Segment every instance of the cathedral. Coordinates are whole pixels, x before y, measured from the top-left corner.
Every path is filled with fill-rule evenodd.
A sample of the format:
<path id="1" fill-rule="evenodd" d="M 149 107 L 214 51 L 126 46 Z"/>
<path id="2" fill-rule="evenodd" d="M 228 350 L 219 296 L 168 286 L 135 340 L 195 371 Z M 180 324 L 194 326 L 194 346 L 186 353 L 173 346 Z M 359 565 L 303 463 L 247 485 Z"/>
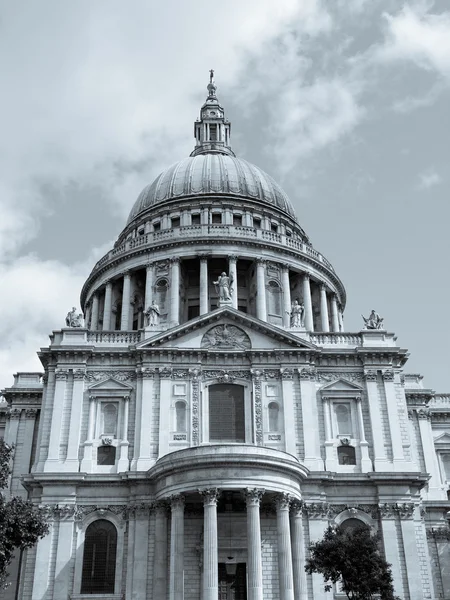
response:
<path id="1" fill-rule="evenodd" d="M 46 509 L 51 532 L 34 547 L 22 553 L 11 567 L 11 586 L 0 594 L 6 600 L 325 600 L 344 598 L 338 586 L 326 593 L 322 576 L 306 574 L 304 567 L 310 543 L 320 539 L 330 523 L 352 528 L 362 521 L 380 534 L 381 549 L 392 568 L 395 592 L 403 600 L 450 599 L 450 394 L 438 394 L 424 387 L 421 375 L 404 372 L 408 354 L 374 310 L 355 332 L 344 331 L 345 287 L 329 260 L 313 246 L 285 192 L 266 172 L 233 154 L 230 122 L 226 119 L 211 72 L 207 97 L 194 124 L 195 147 L 189 156 L 170 166 L 141 191 L 113 248 L 96 263 L 81 290 L 81 314 L 73 307 L 63 327 L 52 332 L 49 345 L 38 352 L 43 373 L 16 373 L 13 385 L 2 392 L 8 404 L 1 415 L 5 441 L 16 446 L 9 494 L 28 498 Z"/>

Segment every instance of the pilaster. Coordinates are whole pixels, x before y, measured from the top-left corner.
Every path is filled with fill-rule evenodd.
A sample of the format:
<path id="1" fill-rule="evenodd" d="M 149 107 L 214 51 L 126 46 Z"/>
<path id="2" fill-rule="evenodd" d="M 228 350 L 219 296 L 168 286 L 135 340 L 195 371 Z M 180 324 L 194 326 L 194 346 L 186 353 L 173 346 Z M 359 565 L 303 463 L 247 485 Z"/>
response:
<path id="1" fill-rule="evenodd" d="M 301 405 L 303 424 L 305 454 L 304 463 L 307 468 L 313 471 L 318 471 L 324 469 L 323 459 L 321 459 L 319 429 L 319 422 L 317 402 L 316 381 L 315 370 L 308 368 L 300 368 L 298 371 L 300 379 L 301 401 Z"/>
<path id="2" fill-rule="evenodd" d="M 152 439 L 152 429 L 154 414 L 154 390 L 156 370 L 148 367 L 143 367 L 138 375 L 138 382 L 136 396 L 135 448 L 132 464 L 132 470 L 141 471 L 147 471 L 154 464 L 155 460 L 153 452 L 156 441 Z"/>

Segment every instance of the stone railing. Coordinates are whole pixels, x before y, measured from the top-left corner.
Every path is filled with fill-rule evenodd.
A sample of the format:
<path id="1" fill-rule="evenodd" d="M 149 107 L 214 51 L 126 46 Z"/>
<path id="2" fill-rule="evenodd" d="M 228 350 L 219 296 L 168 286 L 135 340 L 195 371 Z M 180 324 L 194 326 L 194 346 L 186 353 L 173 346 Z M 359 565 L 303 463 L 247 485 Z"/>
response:
<path id="1" fill-rule="evenodd" d="M 98 261 L 94 269 L 98 269 L 111 260 L 136 249 L 147 246 L 151 248 L 167 241 L 174 240 L 179 241 L 193 239 L 219 239 L 223 238 L 229 240 L 233 238 L 257 240 L 291 249 L 311 257 L 323 264 L 330 270 L 335 271 L 330 262 L 320 253 L 298 239 L 278 233 L 246 226 L 212 224 L 208 225 L 197 225 L 183 226 L 173 229 L 169 229 L 147 233 L 128 240 L 117 246 Z"/>
<path id="2" fill-rule="evenodd" d="M 362 339 L 360 335 L 355 333 L 335 332 L 331 332 L 327 333 L 310 333 L 310 340 L 313 344 L 320 345 L 339 345 L 358 346 L 362 346 Z"/>
<path id="3" fill-rule="evenodd" d="M 87 331 L 87 341 L 92 343 L 109 345 L 122 344 L 133 344 L 137 343 L 143 339 L 143 331 Z"/>

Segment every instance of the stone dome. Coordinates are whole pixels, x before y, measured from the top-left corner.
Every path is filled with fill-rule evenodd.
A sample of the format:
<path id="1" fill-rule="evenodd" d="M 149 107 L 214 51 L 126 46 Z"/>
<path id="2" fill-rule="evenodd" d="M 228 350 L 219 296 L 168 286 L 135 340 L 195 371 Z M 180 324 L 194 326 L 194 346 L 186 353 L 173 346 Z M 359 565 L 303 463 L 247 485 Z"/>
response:
<path id="1" fill-rule="evenodd" d="M 227 154 L 210 152 L 189 157 L 174 164 L 161 173 L 153 182 L 144 188 L 138 197 L 129 215 L 128 224 L 132 221 L 141 213 L 154 206 L 164 202 L 185 197 L 208 195 L 223 195 L 250 199 L 275 207 L 286 213 L 292 218 L 296 219 L 295 211 L 287 195 L 273 178 L 256 166 L 246 161 Z"/>

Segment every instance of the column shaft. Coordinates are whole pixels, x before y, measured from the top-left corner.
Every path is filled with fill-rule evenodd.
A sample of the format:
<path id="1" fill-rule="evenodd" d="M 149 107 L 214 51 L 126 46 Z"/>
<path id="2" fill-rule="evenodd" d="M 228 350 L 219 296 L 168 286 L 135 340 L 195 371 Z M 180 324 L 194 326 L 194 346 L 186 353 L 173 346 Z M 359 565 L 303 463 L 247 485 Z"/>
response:
<path id="1" fill-rule="evenodd" d="M 252 489 L 254 490 L 246 489 L 247 518 L 247 534 L 248 556 L 248 577 L 247 581 L 248 593 L 248 600 L 263 600 L 263 586 L 262 567 L 261 544 L 260 511 L 260 502 L 265 490 Z"/>
<path id="2" fill-rule="evenodd" d="M 112 297 L 112 282 L 108 281 L 106 284 L 105 291 L 104 311 L 103 318 L 103 330 L 108 330 L 112 329 L 111 324 L 111 319 Z"/>
<path id="3" fill-rule="evenodd" d="M 200 257 L 200 315 L 207 314 L 209 309 L 208 292 L 208 261 L 207 257 Z"/>
<path id="4" fill-rule="evenodd" d="M 91 325 L 90 328 L 92 330 L 98 330 L 99 303 L 98 293 L 97 292 L 93 294 L 92 301 Z"/>
<path id="5" fill-rule="evenodd" d="M 289 519 L 289 497 L 285 494 L 281 494 L 276 498 L 277 520 L 278 556 L 279 578 L 279 584 L 280 600 L 294 600 L 293 574 L 292 561 L 292 556 Z"/>
<path id="6" fill-rule="evenodd" d="M 310 279 L 308 274 L 304 274 L 303 279 L 303 298 L 305 313 L 305 327 L 307 331 L 314 331 L 313 314 L 312 309 L 312 305 L 310 283 Z"/>
<path id="7" fill-rule="evenodd" d="M 294 582 L 294 596 L 296 600 L 308 600 L 306 572 L 304 568 L 305 564 L 305 546 L 303 522 L 302 509 L 301 503 L 296 501 L 291 512 L 291 525 L 292 547 L 293 578 Z"/>
<path id="8" fill-rule="evenodd" d="M 286 328 L 290 327 L 291 311 L 291 293 L 290 288 L 289 269 L 288 265 L 283 267 L 282 276 L 283 298 L 284 308 L 283 323 Z"/>
<path id="9" fill-rule="evenodd" d="M 179 259 L 174 259 L 171 263 L 171 276 L 170 299 L 170 325 L 175 326 L 179 324 L 179 314 L 180 310 L 179 306 L 180 292 L 180 263 Z"/>
<path id="10" fill-rule="evenodd" d="M 150 306 L 153 298 L 153 264 L 149 264 L 146 269 L 145 297 L 144 306 L 144 311 Z"/>
<path id="11" fill-rule="evenodd" d="M 257 287 L 256 306 L 257 318 L 266 322 L 267 318 L 266 298 L 265 279 L 265 262 L 259 258 L 257 261 Z"/>
<path id="12" fill-rule="evenodd" d="M 155 509 L 155 545 L 156 551 L 154 555 L 153 590 L 153 598 L 164 600 L 167 596 L 167 547 L 168 543 L 167 530 L 167 507 L 163 504 L 158 504 Z"/>
<path id="13" fill-rule="evenodd" d="M 85 373 L 83 369 L 78 369 L 73 371 L 74 383 L 73 381 L 72 406 L 70 416 L 70 422 L 67 453 L 66 463 L 72 463 L 72 467 L 70 470 L 78 471 L 79 459 L 78 461 L 79 452 L 81 425 L 83 406 L 84 384 Z"/>
<path id="14" fill-rule="evenodd" d="M 338 312 L 337 299 L 335 294 L 333 294 L 331 298 L 331 309 L 332 331 L 335 332 L 339 332 L 340 328 L 339 323 Z"/>
<path id="15" fill-rule="evenodd" d="M 344 333 L 343 311 L 342 313 L 342 310 L 339 310 L 338 313 L 339 326 L 339 330 Z"/>
<path id="16" fill-rule="evenodd" d="M 204 499 L 204 525 L 203 548 L 203 600 L 217 600 L 218 596 L 218 543 L 217 520 L 217 511 L 218 489 L 208 489 L 206 490 L 199 490 Z"/>
<path id="17" fill-rule="evenodd" d="M 229 276 L 232 282 L 232 295 L 231 293 L 232 301 L 232 307 L 236 309 L 238 308 L 238 293 L 237 270 L 237 256 L 229 256 Z"/>
<path id="18" fill-rule="evenodd" d="M 125 273 L 123 281 L 122 305 L 121 318 L 121 331 L 128 331 L 130 327 L 129 326 L 130 302 L 131 282 L 131 278 L 130 273 Z"/>
<path id="19" fill-rule="evenodd" d="M 321 319 L 321 327 L 323 332 L 329 332 L 329 320 L 328 309 L 327 296 L 326 287 L 323 285 L 321 285 L 320 292 Z"/>
<path id="20" fill-rule="evenodd" d="M 174 496 L 171 500 L 171 535 L 170 558 L 170 579 L 169 600 L 183 600 L 184 596 L 184 496 Z"/>

